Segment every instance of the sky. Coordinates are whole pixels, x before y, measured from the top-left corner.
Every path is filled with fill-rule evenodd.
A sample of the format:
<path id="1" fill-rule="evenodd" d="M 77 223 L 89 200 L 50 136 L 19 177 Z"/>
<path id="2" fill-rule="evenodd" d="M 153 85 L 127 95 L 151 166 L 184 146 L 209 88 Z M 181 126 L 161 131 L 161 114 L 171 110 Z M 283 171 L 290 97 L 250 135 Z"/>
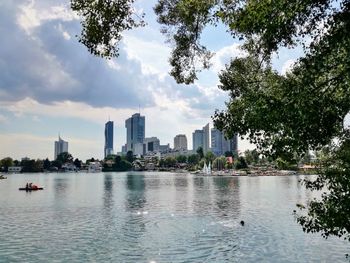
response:
<path id="1" fill-rule="evenodd" d="M 223 27 L 207 28 L 202 37 L 203 43 L 211 50 L 215 52 L 211 69 L 200 73 L 199 78 L 193 85 L 178 85 L 168 73 L 170 69 L 168 62 L 171 48 L 162 34 L 152 9 L 156 0 L 138 0 L 135 4 L 136 10 L 145 12 L 147 25 L 124 33 L 120 48 L 120 57 L 111 60 L 95 57 L 77 40 L 80 30 L 79 17 L 69 9 L 70 0 L 1 0 L 0 5 L 0 93 L 0 159 L 9 156 L 15 159 L 20 159 L 24 157 L 53 159 L 54 151 L 54 141 L 60 136 L 69 143 L 69 151 L 73 156 L 83 160 L 93 157 L 102 159 L 103 155 L 104 139 L 104 126 L 108 119 L 114 122 L 114 151 L 118 153 L 126 142 L 125 120 L 138 111 L 146 117 L 146 137 L 158 136 L 161 143 L 173 145 L 173 139 L 178 134 L 186 134 L 189 148 L 192 149 L 192 132 L 196 129 L 200 129 L 208 123 L 212 126 L 211 117 L 216 109 L 224 110 L 229 95 L 217 88 L 219 83 L 217 75 L 231 59 L 237 56 L 244 56 L 239 42 L 231 37 Z M 294 50 L 282 49 L 273 62 L 275 69 L 282 73 L 286 72 L 301 54 L 301 49 Z M 238 147 L 241 152 L 255 147 L 240 138 Z"/>

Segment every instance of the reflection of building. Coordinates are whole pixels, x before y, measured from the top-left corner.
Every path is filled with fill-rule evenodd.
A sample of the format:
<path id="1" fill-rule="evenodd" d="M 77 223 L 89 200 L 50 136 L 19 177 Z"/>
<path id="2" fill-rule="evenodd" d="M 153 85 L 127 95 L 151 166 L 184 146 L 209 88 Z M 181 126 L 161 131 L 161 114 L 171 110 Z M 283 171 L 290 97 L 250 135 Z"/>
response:
<path id="1" fill-rule="evenodd" d="M 65 141 L 61 139 L 60 135 L 58 141 L 55 141 L 55 145 L 54 158 L 56 160 L 58 155 L 64 152 L 68 152 L 68 142 Z"/>
<path id="2" fill-rule="evenodd" d="M 105 141 L 104 152 L 104 156 L 105 158 L 109 155 L 113 154 L 113 123 L 112 121 L 108 121 L 105 125 Z"/>
<path id="3" fill-rule="evenodd" d="M 204 126 L 202 130 L 195 130 L 193 133 L 193 151 L 195 151 L 200 147 L 202 147 L 204 153 L 208 152 L 210 148 L 209 143 L 209 122 L 208 124 Z"/>
<path id="4" fill-rule="evenodd" d="M 126 150 L 129 151 L 133 151 L 134 153 L 134 145 L 138 143 L 143 143 L 143 141 L 145 137 L 145 117 L 140 115 L 139 113 L 135 113 L 137 114 L 133 114 L 131 118 L 130 118 L 125 121 L 125 126 L 127 130 L 127 139 Z"/>
<path id="5" fill-rule="evenodd" d="M 177 150 L 184 149 L 182 150 L 187 150 L 187 139 L 186 135 L 182 134 L 178 134 L 180 135 L 176 135 L 174 139 L 174 149 Z"/>
<path id="6" fill-rule="evenodd" d="M 232 140 L 227 140 L 224 135 L 224 133 L 219 130 L 215 128 L 211 128 L 211 146 L 212 150 L 215 155 L 223 155 L 228 151 L 232 151 L 233 153 L 237 153 L 237 136 L 235 135 Z"/>

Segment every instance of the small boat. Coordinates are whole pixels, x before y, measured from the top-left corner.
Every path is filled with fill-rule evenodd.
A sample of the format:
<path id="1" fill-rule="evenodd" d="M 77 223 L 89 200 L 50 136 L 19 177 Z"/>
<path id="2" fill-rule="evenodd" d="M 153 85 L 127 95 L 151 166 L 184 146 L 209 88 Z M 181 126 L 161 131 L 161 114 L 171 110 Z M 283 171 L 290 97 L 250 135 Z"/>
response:
<path id="1" fill-rule="evenodd" d="M 43 190 L 45 189 L 41 187 L 33 188 L 29 188 L 23 187 L 25 188 L 19 188 L 20 191 L 32 191 Z"/>

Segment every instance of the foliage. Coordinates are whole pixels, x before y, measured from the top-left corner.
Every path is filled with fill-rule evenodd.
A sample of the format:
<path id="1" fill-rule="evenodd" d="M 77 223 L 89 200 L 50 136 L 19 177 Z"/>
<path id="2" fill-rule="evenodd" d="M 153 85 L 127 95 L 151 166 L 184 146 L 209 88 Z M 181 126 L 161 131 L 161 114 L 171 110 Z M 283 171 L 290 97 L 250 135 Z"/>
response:
<path id="1" fill-rule="evenodd" d="M 41 172 L 43 171 L 43 167 L 44 163 L 43 161 L 38 159 L 39 160 L 30 159 L 32 160 L 23 160 L 21 163 L 22 168 L 22 172 Z"/>
<path id="2" fill-rule="evenodd" d="M 170 168 L 171 167 L 175 167 L 176 163 L 177 165 L 177 160 L 173 157 L 167 156 L 169 157 L 163 158 L 165 159 L 160 159 L 159 164 L 159 166 L 164 167 Z"/>
<path id="3" fill-rule="evenodd" d="M 231 151 L 226 151 L 224 155 L 226 156 L 224 157 L 233 157 L 233 152 Z"/>
<path id="4" fill-rule="evenodd" d="M 8 167 L 13 166 L 13 159 L 9 157 L 5 157 L 7 158 L 3 158 L 0 162 L 0 167 L 4 167 L 3 168 L 6 172 L 8 169 Z"/>
<path id="5" fill-rule="evenodd" d="M 199 157 L 201 160 L 204 156 L 203 148 L 202 147 L 198 147 L 198 150 L 197 148 L 196 152 L 199 156 Z"/>
<path id="6" fill-rule="evenodd" d="M 67 152 L 62 152 L 64 153 L 60 153 L 57 157 L 56 160 L 61 162 L 62 164 L 67 163 L 73 163 L 73 158 L 71 154 Z"/>
<path id="7" fill-rule="evenodd" d="M 215 159 L 215 156 L 213 152 L 209 151 L 205 154 L 205 159 L 207 163 L 213 163 L 214 159 Z"/>
<path id="8" fill-rule="evenodd" d="M 77 158 L 76 158 L 73 163 L 76 167 L 76 168 L 80 169 L 81 167 L 82 161 Z"/>
<path id="9" fill-rule="evenodd" d="M 248 166 L 244 157 L 242 156 L 239 157 L 235 160 L 234 165 L 235 169 L 240 170 L 240 169 L 244 169 L 248 168 Z"/>
<path id="10" fill-rule="evenodd" d="M 319 168 L 319 174 L 316 180 L 313 181 L 309 180 L 304 181 L 306 187 L 312 190 L 322 191 L 321 199 L 313 199 L 308 205 L 307 214 L 302 214 L 297 217 L 297 221 L 303 226 L 303 230 L 307 232 L 321 232 L 322 236 L 327 238 L 330 235 L 338 236 L 348 240 L 350 239 L 350 193 L 350 137 L 348 137 L 343 139 L 341 146 L 332 146 L 329 153 L 328 157 L 321 162 Z M 302 211 L 306 208 L 303 205 L 299 205 Z"/>
<path id="11" fill-rule="evenodd" d="M 45 170 L 49 170 L 51 166 L 51 163 L 49 159 L 47 157 L 43 162 L 43 169 Z"/>
<path id="12" fill-rule="evenodd" d="M 126 160 L 131 163 L 135 160 L 134 159 L 133 152 L 132 151 L 128 151 L 126 155 Z"/>
<path id="13" fill-rule="evenodd" d="M 258 163 L 260 158 L 259 159 L 259 154 L 257 150 L 255 149 L 253 150 L 246 150 L 244 153 L 245 158 L 248 165 L 251 164 L 256 164 Z"/>
<path id="14" fill-rule="evenodd" d="M 119 49 L 117 45 L 121 40 L 123 31 L 145 25 L 143 20 L 144 14 L 138 15 L 133 7 L 134 0 L 101 0 L 97 1 L 93 0 L 71 0 L 71 6 L 72 10 L 77 12 L 81 16 L 82 20 L 81 19 L 82 30 L 79 41 L 88 48 L 89 52 L 97 56 L 105 57 L 109 58 L 118 56 Z"/>
<path id="15" fill-rule="evenodd" d="M 180 155 L 176 156 L 176 159 L 178 163 L 186 163 L 187 161 L 187 156 L 183 155 Z"/>
<path id="16" fill-rule="evenodd" d="M 197 154 L 191 154 L 193 155 L 189 155 L 188 158 L 188 163 L 192 165 L 194 165 L 198 164 L 198 163 L 200 159 L 199 155 Z"/>
<path id="17" fill-rule="evenodd" d="M 216 160 L 213 161 L 213 165 L 212 166 L 214 169 L 221 170 L 225 168 L 225 164 L 227 163 L 226 157 L 225 156 L 221 156 L 214 159 Z"/>

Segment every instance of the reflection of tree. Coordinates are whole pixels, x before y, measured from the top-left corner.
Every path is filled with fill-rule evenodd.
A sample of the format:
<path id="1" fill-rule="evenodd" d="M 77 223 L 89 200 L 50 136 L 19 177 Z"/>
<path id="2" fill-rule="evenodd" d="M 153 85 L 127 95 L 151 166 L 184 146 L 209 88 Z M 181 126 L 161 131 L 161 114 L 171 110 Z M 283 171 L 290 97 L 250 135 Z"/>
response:
<path id="1" fill-rule="evenodd" d="M 137 210 L 144 207 L 145 203 L 146 203 L 145 192 L 145 176 L 141 174 L 133 174 L 131 173 L 127 175 L 127 187 L 128 191 L 127 202 L 127 206 L 129 209 L 133 209 Z"/>

